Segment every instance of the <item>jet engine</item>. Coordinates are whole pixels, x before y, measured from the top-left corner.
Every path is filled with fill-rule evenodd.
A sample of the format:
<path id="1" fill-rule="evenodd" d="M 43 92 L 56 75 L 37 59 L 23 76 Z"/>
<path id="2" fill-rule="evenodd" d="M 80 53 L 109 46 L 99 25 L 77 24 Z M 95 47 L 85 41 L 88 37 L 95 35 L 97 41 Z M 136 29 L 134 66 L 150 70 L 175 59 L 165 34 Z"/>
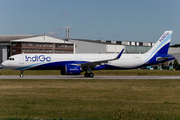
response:
<path id="1" fill-rule="evenodd" d="M 66 66 L 62 69 L 61 70 L 61 75 L 80 75 L 81 71 L 81 66 L 71 65 L 64 65 Z"/>

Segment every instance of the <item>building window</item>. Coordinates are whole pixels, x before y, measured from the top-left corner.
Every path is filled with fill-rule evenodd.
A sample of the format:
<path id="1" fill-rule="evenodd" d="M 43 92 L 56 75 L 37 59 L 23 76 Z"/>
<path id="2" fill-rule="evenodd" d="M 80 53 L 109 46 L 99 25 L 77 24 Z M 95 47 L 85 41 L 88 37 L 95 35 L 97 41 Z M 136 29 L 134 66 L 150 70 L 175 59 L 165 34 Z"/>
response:
<path id="1" fill-rule="evenodd" d="M 46 52 L 48 52 L 48 49 L 46 49 Z"/>
<path id="2" fill-rule="evenodd" d="M 32 43 L 29 43 L 29 46 L 32 46 Z"/>
<path id="3" fill-rule="evenodd" d="M 61 47 L 61 44 L 59 44 L 59 47 Z"/>
<path id="4" fill-rule="evenodd" d="M 38 45 L 40 44 L 36 43 L 36 47 L 40 46 Z"/>
<path id="5" fill-rule="evenodd" d="M 35 46 L 35 43 L 33 43 L 33 46 Z"/>
<path id="6" fill-rule="evenodd" d="M 22 52 L 25 52 L 25 49 L 22 49 Z"/>
<path id="7" fill-rule="evenodd" d="M 64 45 L 60 45 L 63 47 L 64 47 Z"/>
<path id="8" fill-rule="evenodd" d="M 40 49 L 40 52 L 42 52 L 42 49 Z"/>
<path id="9" fill-rule="evenodd" d="M 45 52 L 45 49 L 43 49 L 43 52 Z"/>
<path id="10" fill-rule="evenodd" d="M 25 43 L 22 43 L 22 46 L 25 46 Z"/>
<path id="11" fill-rule="evenodd" d="M 71 48 L 73 48 L 73 45 L 71 45 Z"/>
<path id="12" fill-rule="evenodd" d="M 49 52 L 52 52 L 52 50 L 49 50 Z"/>
<path id="13" fill-rule="evenodd" d="M 26 52 L 29 52 L 28 48 L 27 50 L 26 48 Z"/>
<path id="14" fill-rule="evenodd" d="M 50 44 L 46 44 L 46 47 L 50 46 L 48 45 Z"/>
<path id="15" fill-rule="evenodd" d="M 13 49 L 13 52 L 16 52 L 16 49 Z"/>
<path id="16" fill-rule="evenodd" d="M 33 52 L 35 52 L 35 49 L 33 49 Z"/>
<path id="17" fill-rule="evenodd" d="M 45 47 L 45 44 L 43 44 L 43 47 Z"/>
<path id="18" fill-rule="evenodd" d="M 64 53 L 64 50 L 62 50 L 62 53 Z"/>
<path id="19" fill-rule="evenodd" d="M 59 50 L 56 50 L 56 54 L 58 51 Z"/>
<path id="20" fill-rule="evenodd" d="M 26 46 L 28 46 L 28 43 L 26 43 Z"/>
<path id="21" fill-rule="evenodd" d="M 61 53 L 61 50 L 59 50 L 59 53 Z"/>
<path id="22" fill-rule="evenodd" d="M 39 52 L 39 49 L 36 49 L 36 52 Z"/>
<path id="23" fill-rule="evenodd" d="M 15 46 L 18 44 L 16 43 L 11 44 L 14 46 Z"/>
<path id="24" fill-rule="evenodd" d="M 49 44 L 49 47 L 52 47 L 52 44 Z"/>
<path id="25" fill-rule="evenodd" d="M 67 45 L 65 45 L 65 48 L 67 48 Z"/>
<path id="26" fill-rule="evenodd" d="M 139 46 L 143 46 L 143 42 L 139 42 Z"/>
<path id="27" fill-rule="evenodd" d="M 29 49 L 29 52 L 32 52 L 32 49 Z"/>
<path id="28" fill-rule="evenodd" d="M 42 47 L 42 44 L 39 44 L 40 47 Z"/>

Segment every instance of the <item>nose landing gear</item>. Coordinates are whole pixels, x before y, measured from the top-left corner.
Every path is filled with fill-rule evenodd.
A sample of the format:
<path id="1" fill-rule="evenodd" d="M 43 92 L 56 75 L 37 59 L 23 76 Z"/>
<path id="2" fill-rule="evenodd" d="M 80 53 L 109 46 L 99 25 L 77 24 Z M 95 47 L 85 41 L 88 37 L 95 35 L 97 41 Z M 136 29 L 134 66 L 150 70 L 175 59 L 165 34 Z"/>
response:
<path id="1" fill-rule="evenodd" d="M 21 78 L 25 75 L 23 75 L 24 70 L 20 70 L 21 72 L 20 76 Z"/>

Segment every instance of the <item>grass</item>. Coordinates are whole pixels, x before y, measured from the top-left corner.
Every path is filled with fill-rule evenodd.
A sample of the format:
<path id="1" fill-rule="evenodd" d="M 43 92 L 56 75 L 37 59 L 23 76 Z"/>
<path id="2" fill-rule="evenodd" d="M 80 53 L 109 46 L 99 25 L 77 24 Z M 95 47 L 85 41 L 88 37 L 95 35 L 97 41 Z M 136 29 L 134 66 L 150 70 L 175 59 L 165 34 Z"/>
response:
<path id="1" fill-rule="evenodd" d="M 91 80 L 26 80 L 21 79 L 19 80 L 0 80 L 0 118 L 54 118 L 77 119 L 117 119 L 115 120 L 124 119 L 164 119 L 180 119 L 180 92 L 180 80 Z"/>
<path id="2" fill-rule="evenodd" d="M 169 75 L 175 75 L 179 76 L 180 75 L 180 71 L 179 70 L 175 71 L 163 70 L 138 70 L 134 69 L 136 70 L 106 70 L 94 71 L 92 72 L 96 75 L 132 75 L 130 76 L 135 75 L 151 75 L 149 76 L 156 75 L 164 76 Z M 60 75 L 60 70 L 25 70 L 24 73 L 24 75 Z M 18 70 L 1 69 L 0 69 L 0 75 L 19 75 L 20 73 L 20 71 Z M 83 72 L 82 74 L 84 74 Z"/>

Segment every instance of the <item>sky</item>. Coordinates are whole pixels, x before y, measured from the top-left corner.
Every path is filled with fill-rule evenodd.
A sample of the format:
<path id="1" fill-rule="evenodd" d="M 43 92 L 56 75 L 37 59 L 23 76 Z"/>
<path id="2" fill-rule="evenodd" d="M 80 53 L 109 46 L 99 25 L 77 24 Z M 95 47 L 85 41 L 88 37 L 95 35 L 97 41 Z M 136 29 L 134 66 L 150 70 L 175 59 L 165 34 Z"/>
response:
<path id="1" fill-rule="evenodd" d="M 171 45 L 180 44 L 179 36 L 180 32 L 180 0 L 0 0 L 0 35 L 10 35 L 23 34 L 40 35 L 44 34 L 52 36 L 62 37 L 66 37 L 66 30 L 69 29 L 70 31 L 70 38 L 80 39 L 103 40 L 129 41 L 150 42 L 156 42 L 160 37 L 166 30 L 173 30 Z"/>

